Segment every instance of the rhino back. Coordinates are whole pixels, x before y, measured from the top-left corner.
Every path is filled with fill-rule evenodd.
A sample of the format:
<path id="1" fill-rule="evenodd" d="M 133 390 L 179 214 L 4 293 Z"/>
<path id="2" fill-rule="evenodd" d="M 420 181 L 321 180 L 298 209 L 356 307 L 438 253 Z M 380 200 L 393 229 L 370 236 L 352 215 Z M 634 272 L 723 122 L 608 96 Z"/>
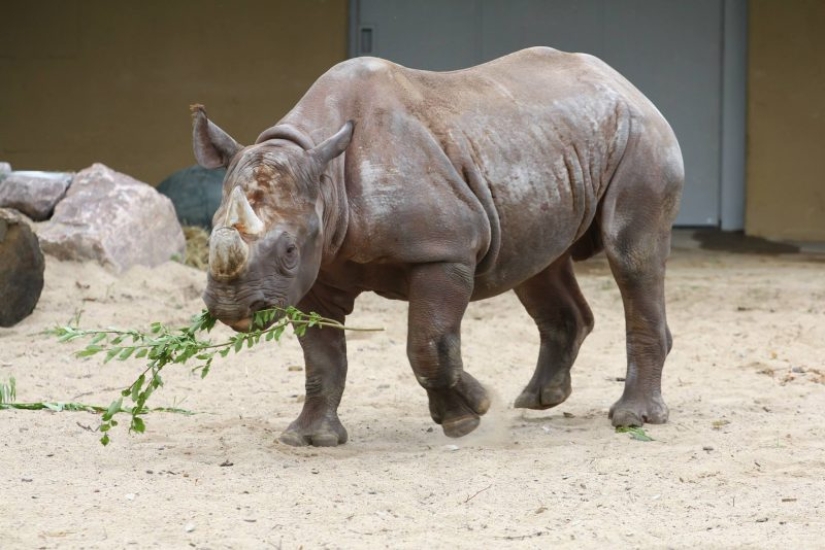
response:
<path id="1" fill-rule="evenodd" d="M 378 58 L 358 58 L 341 63 L 320 78 L 283 122 L 301 128 L 317 143 L 350 118 L 356 121 L 356 132 L 344 160 L 333 165 L 333 173 L 345 180 L 351 209 L 350 232 L 358 243 L 358 262 L 390 256 L 401 261 L 434 261 L 433 255 L 465 254 L 465 258 L 439 257 L 438 261 L 465 260 L 470 252 L 485 269 L 494 263 L 507 262 L 527 250 L 542 247 L 550 259 L 558 256 L 587 230 L 634 129 L 655 125 L 670 129 L 652 103 L 618 73 L 593 56 L 563 53 L 549 48 L 530 48 L 470 69 L 439 73 L 409 69 Z"/>

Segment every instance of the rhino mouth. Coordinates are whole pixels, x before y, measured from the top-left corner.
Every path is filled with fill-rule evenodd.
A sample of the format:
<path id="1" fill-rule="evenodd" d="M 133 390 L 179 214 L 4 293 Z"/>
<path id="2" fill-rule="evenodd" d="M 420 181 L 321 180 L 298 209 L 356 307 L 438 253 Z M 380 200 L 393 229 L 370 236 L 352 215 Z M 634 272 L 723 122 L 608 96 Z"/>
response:
<path id="1" fill-rule="evenodd" d="M 245 309 L 245 313 L 238 314 L 237 308 L 233 313 L 224 309 L 214 308 L 209 308 L 210 314 L 221 322 L 237 332 L 247 333 L 256 330 L 266 330 L 283 317 L 284 313 L 282 311 L 285 306 L 257 301 Z M 260 313 L 269 310 L 275 310 L 278 312 L 266 321 Z"/>
<path id="2" fill-rule="evenodd" d="M 253 322 L 252 317 L 247 318 L 236 321 L 229 323 L 227 323 L 230 328 L 237 332 L 244 333 L 250 332 L 252 328 Z"/>
<path id="3" fill-rule="evenodd" d="M 251 313 L 248 317 L 235 321 L 229 325 L 234 330 L 238 332 L 250 332 L 254 330 L 266 330 L 279 321 L 284 317 L 286 305 L 282 303 L 272 303 L 256 302 L 251 305 L 249 309 Z M 266 321 L 260 314 L 266 311 L 273 311 L 276 313 Z"/>

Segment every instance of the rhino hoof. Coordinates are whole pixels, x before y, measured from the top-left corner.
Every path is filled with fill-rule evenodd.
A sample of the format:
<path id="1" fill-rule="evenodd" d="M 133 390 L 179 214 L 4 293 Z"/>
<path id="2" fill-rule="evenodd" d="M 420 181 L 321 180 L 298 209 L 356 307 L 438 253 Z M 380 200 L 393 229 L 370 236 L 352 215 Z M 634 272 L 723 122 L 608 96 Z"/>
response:
<path id="1" fill-rule="evenodd" d="M 648 402 L 640 401 L 627 401 L 621 400 L 612 406 L 609 413 L 609 417 L 613 426 L 618 427 L 630 426 L 639 427 L 646 423 L 657 424 L 667 423 L 669 413 L 668 408 L 661 399 L 655 399 Z"/>
<path id="2" fill-rule="evenodd" d="M 515 401 L 514 408 L 520 408 L 538 410 L 545 410 L 556 406 L 566 401 L 572 392 L 571 380 L 569 374 L 559 382 L 553 381 L 539 390 L 529 386 L 525 388 Z"/>
<path id="3" fill-rule="evenodd" d="M 292 425 L 280 436 L 279 441 L 284 444 L 297 447 L 302 446 L 331 447 L 346 443 L 348 436 L 345 428 L 339 422 L 337 426 L 333 427 L 324 424 L 316 429 L 308 429 L 302 430 Z"/>
<path id="4" fill-rule="evenodd" d="M 471 416 L 469 415 L 456 418 L 443 422 L 442 427 L 444 434 L 449 437 L 458 438 L 468 434 L 477 428 L 480 423 L 480 418 L 477 416 Z"/>

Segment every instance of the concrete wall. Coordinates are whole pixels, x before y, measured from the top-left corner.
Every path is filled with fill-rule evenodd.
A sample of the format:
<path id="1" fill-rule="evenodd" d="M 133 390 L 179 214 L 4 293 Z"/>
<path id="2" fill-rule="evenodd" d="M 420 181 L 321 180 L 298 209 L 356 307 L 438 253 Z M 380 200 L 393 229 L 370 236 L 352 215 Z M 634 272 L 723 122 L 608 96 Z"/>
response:
<path id="1" fill-rule="evenodd" d="M 820 0 L 751 0 L 749 7 L 748 146 L 746 215 L 746 233 L 776 239 L 825 241 L 825 171 L 822 166 L 825 155 L 825 27 L 825 3 Z"/>
<path id="2" fill-rule="evenodd" d="M 205 103 L 212 118 L 242 143 L 252 142 L 259 132 L 282 116 L 324 70 L 347 57 L 347 0 L 142 0 L 134 3 L 102 0 L 3 0 L 0 14 L 0 159 L 19 169 L 76 170 L 99 161 L 154 185 L 174 170 L 193 164 L 189 104 Z"/>

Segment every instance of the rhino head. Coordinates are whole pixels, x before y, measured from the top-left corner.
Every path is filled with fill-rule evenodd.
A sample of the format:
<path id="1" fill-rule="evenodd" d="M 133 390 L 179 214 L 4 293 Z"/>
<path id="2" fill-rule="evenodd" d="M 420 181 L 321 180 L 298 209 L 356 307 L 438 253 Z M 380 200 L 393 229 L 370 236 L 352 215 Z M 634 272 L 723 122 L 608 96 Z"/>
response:
<path id="1" fill-rule="evenodd" d="M 194 153 L 199 164 L 206 168 L 226 167 L 222 203 L 215 213 L 209 244 L 209 266 L 204 301 L 211 315 L 238 331 L 250 330 L 255 312 L 268 308 L 295 305 L 312 287 L 320 268 L 324 243 L 324 203 L 321 185 L 332 185 L 328 180 L 322 182 L 322 176 L 329 162 L 345 150 L 351 140 L 353 125 L 348 121 L 336 134 L 314 147 L 306 147 L 288 139 L 266 139 L 245 148 L 208 119 L 204 107 L 193 106 L 194 123 L 193 136 Z"/>

